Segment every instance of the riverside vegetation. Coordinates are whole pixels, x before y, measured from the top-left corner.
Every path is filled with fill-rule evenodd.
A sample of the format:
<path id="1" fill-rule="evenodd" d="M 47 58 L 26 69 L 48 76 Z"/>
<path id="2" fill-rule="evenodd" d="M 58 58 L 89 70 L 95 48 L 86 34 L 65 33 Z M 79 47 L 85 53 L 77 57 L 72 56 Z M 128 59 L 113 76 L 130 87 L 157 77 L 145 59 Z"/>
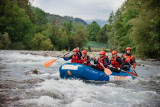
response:
<path id="1" fill-rule="evenodd" d="M 82 19 L 77 18 L 73 18 L 65 16 L 66 17 L 61 17 L 57 15 L 53 15 L 46 13 L 42 10 L 38 8 L 32 7 L 28 0 L 1 0 L 0 3 L 0 49 L 28 50 L 70 50 L 77 46 L 81 48 L 85 47 L 87 42 L 92 41 L 108 44 L 110 44 L 103 48 L 109 48 L 112 50 L 116 50 L 120 52 L 124 52 L 126 47 L 130 46 L 135 54 L 138 57 L 160 58 L 160 29 L 159 31 L 160 25 L 160 4 L 159 0 L 126 0 L 123 4 L 115 13 L 112 11 L 108 20 L 109 24 L 104 25 L 102 28 L 95 22 L 87 25 Z M 93 47 L 88 46 L 89 49 Z"/>

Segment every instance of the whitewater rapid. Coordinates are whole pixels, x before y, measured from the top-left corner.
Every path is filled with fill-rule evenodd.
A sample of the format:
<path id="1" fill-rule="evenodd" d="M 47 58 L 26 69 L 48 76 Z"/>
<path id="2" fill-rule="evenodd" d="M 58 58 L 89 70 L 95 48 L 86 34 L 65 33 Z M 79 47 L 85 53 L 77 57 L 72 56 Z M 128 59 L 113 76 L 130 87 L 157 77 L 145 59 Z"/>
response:
<path id="1" fill-rule="evenodd" d="M 115 107 L 137 106 L 148 107 L 156 107 L 160 106 L 160 62 L 151 59 L 145 60 L 136 60 L 144 66 L 137 66 L 136 71 L 139 75 L 138 79 L 131 81 L 120 81 L 100 83 L 88 82 L 81 80 L 64 80 L 59 77 L 59 66 L 66 62 L 62 59 L 59 59 L 53 64 L 50 67 L 44 68 L 43 63 L 55 57 L 47 57 L 36 55 L 26 54 L 21 54 L 21 51 L 8 51 L 0 50 L 0 101 L 0 106 L 17 106 L 48 107 L 106 107 L 110 106 Z M 38 70 L 38 75 L 30 73 L 30 70 Z"/>

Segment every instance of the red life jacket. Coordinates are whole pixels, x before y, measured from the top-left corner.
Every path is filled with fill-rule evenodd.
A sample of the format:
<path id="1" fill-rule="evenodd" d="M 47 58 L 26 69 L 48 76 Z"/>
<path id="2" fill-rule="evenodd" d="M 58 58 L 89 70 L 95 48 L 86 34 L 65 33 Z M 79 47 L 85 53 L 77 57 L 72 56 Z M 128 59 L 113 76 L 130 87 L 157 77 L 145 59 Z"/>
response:
<path id="1" fill-rule="evenodd" d="M 117 57 L 119 57 L 118 55 L 114 60 L 113 56 L 111 59 L 111 63 L 113 67 L 118 68 L 121 64 L 120 63 L 116 61 Z"/>
<path id="2" fill-rule="evenodd" d="M 72 57 L 71 62 L 76 63 L 80 63 L 79 57 L 78 53 L 77 55 L 72 55 Z"/>
<path id="3" fill-rule="evenodd" d="M 85 61 L 89 61 L 87 59 L 87 55 L 84 56 L 86 57 L 82 57 L 81 55 L 81 63 L 82 65 Z M 84 64 L 87 65 L 87 66 L 91 64 L 89 63 Z"/>
<path id="4" fill-rule="evenodd" d="M 129 56 L 125 54 L 123 56 L 122 60 L 124 60 L 125 61 L 125 64 L 129 64 L 130 63 L 131 64 L 131 62 L 133 62 L 134 58 L 131 54 Z M 133 67 L 136 67 L 136 63 L 133 63 Z M 128 62 L 130 62 L 128 63 Z M 125 60 L 124 60 L 125 59 Z M 127 60 L 128 60 L 128 61 Z"/>
<path id="5" fill-rule="evenodd" d="M 100 64 L 101 62 L 104 65 L 104 62 L 103 62 L 104 59 L 107 58 L 107 56 L 105 56 L 101 58 L 101 57 L 98 58 L 97 67 L 101 69 L 104 69 L 101 64 Z M 108 63 L 107 66 L 104 66 L 106 68 L 108 67 Z M 99 62 L 100 62 L 100 63 Z"/>
<path id="6" fill-rule="evenodd" d="M 130 54 L 129 56 L 125 54 L 124 53 L 123 58 L 126 60 L 124 60 L 127 65 L 129 61 L 130 64 L 133 60 L 135 58 Z M 127 62 L 127 60 L 128 60 L 128 61 Z"/>

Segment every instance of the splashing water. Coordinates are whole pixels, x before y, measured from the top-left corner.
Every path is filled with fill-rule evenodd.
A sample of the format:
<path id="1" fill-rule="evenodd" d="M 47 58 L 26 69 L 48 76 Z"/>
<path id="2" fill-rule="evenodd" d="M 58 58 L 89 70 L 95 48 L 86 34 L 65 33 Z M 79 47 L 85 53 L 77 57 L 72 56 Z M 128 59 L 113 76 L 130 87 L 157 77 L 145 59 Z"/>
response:
<path id="1" fill-rule="evenodd" d="M 100 83 L 91 83 L 80 80 L 65 80 L 59 78 L 59 66 L 66 62 L 62 59 L 57 60 L 56 62 L 49 67 L 46 68 L 43 66 L 44 62 L 55 58 L 28 54 L 26 55 L 20 53 L 20 51 L 2 51 L 1 49 L 0 54 L 0 106 L 16 106 L 49 107 L 99 107 L 114 106 L 118 107 L 131 106 L 143 106 L 148 107 L 146 106 L 158 107 L 160 104 L 160 65 L 159 61 L 148 60 L 144 61 L 138 59 L 137 62 L 142 64 L 145 66 L 137 66 L 136 70 L 139 76 L 136 80 L 130 81 L 123 81 L 107 82 L 99 84 Z M 38 70 L 38 75 L 30 73 L 27 72 L 35 69 Z"/>

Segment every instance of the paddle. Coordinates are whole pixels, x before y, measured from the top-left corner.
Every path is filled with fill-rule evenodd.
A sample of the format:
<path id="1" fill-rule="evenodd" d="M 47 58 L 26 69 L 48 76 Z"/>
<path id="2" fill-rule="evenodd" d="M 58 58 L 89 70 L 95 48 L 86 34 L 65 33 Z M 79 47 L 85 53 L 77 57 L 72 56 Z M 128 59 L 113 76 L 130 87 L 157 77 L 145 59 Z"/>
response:
<path id="1" fill-rule="evenodd" d="M 137 77 L 138 77 L 138 75 L 134 73 L 127 71 L 122 70 L 120 71 L 125 72 Z M 115 68 L 117 67 L 112 67 Z"/>
<path id="2" fill-rule="evenodd" d="M 99 62 L 104 69 L 105 74 L 107 75 L 111 75 L 112 73 L 112 71 L 110 69 L 106 68 L 105 68 L 103 64 Z"/>
<path id="3" fill-rule="evenodd" d="M 44 63 L 44 67 L 47 67 L 53 64 L 57 59 L 61 58 L 60 56 L 59 58 L 50 60 Z M 62 56 L 64 56 L 70 53 L 71 52 L 67 52 L 67 53 Z"/>
<path id="4" fill-rule="evenodd" d="M 135 70 L 132 70 L 131 68 L 132 73 L 134 71 L 134 73 L 138 76 Z M 126 57 L 126 59 L 127 61 L 131 67 L 132 67 L 132 66 L 128 60 Z"/>
<path id="5" fill-rule="evenodd" d="M 138 75 L 134 73 L 126 71 L 120 70 L 123 72 L 125 72 L 135 76 L 138 77 Z"/>

